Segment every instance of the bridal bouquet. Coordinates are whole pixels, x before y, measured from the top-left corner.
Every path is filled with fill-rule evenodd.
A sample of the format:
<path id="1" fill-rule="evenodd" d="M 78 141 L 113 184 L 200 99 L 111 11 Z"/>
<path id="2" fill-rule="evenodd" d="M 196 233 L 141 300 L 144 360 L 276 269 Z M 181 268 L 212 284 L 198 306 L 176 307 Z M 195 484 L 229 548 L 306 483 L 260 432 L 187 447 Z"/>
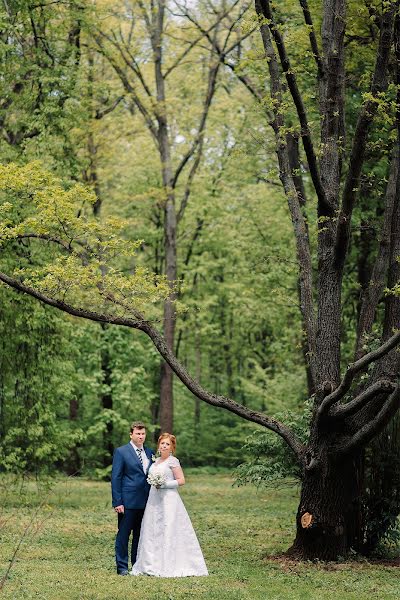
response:
<path id="1" fill-rule="evenodd" d="M 166 479 L 164 475 L 160 473 L 155 472 L 157 473 L 150 472 L 148 476 L 147 481 L 149 484 L 158 488 L 166 482 Z"/>

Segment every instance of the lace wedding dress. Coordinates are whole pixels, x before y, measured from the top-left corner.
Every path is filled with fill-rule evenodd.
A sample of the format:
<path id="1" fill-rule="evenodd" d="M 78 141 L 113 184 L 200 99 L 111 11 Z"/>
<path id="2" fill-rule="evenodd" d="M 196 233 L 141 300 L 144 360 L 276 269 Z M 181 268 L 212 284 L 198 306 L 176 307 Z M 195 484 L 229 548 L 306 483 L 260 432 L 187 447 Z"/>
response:
<path id="1" fill-rule="evenodd" d="M 137 558 L 131 572 L 132 576 L 142 574 L 162 577 L 206 576 L 208 573 L 201 549 L 186 509 L 181 499 L 177 488 L 168 489 L 157 489 L 152 485 L 142 522 Z M 172 469 L 180 464 L 177 458 L 171 456 L 163 462 L 156 461 L 151 467 L 151 472 L 163 474 L 167 482 L 174 479 Z"/>

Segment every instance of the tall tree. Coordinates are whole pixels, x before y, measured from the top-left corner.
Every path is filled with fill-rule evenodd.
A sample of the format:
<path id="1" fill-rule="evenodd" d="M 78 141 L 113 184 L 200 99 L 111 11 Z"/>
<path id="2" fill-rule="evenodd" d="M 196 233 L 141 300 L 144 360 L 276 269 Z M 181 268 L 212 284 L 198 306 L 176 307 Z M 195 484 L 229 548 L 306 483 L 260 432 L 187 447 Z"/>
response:
<path id="1" fill-rule="evenodd" d="M 219 60 L 215 60 L 213 46 L 218 41 L 223 47 L 232 49 L 240 43 L 237 39 L 232 40 L 235 22 L 242 17 L 243 10 L 233 15 L 239 0 L 225 4 L 215 12 L 215 17 L 208 29 L 211 43 L 195 60 L 207 66 L 204 75 L 205 84 L 197 80 L 195 106 L 180 102 L 181 115 L 174 108 L 177 97 L 186 95 L 184 80 L 173 78 L 176 71 L 183 68 L 183 77 L 188 75 L 187 61 L 191 53 L 198 51 L 204 36 L 192 35 L 172 51 L 166 52 L 166 48 L 174 42 L 175 36 L 180 37 L 178 24 L 165 0 L 149 4 L 141 1 L 134 3 L 125 3 L 123 24 L 114 11 L 115 24 L 108 28 L 95 26 L 93 30 L 93 38 L 97 51 L 107 58 L 119 78 L 128 102 L 128 110 L 141 113 L 159 157 L 160 178 L 163 192 L 162 211 L 160 221 L 164 229 L 163 257 L 162 266 L 170 287 L 170 294 L 164 303 L 163 331 L 166 342 L 171 350 L 175 349 L 177 283 L 179 278 L 177 254 L 177 244 L 179 228 L 192 191 L 193 182 L 203 157 L 206 124 L 216 88 L 218 74 L 221 64 Z M 157 419 L 163 431 L 173 431 L 173 371 L 164 360 L 161 364 L 160 389 L 160 402 Z"/>
<path id="2" fill-rule="evenodd" d="M 399 141 L 398 97 L 393 98 L 393 88 L 388 85 L 398 73 L 398 59 L 394 50 L 399 44 L 398 2 L 387 2 L 380 12 L 374 10 L 375 44 L 376 55 L 368 88 L 360 99 L 354 128 L 345 139 L 346 77 L 345 53 L 346 7 L 344 0 L 324 0 L 321 30 L 322 53 L 306 2 L 300 2 L 310 40 L 318 91 L 318 103 L 312 107 L 320 114 L 320 125 L 316 133 L 311 127 L 296 73 L 289 58 L 279 18 L 267 0 L 260 0 L 256 6 L 269 77 L 271 124 L 275 137 L 279 174 L 286 195 L 293 226 L 299 273 L 300 298 L 315 395 L 308 442 L 304 446 L 289 427 L 271 416 L 240 404 L 234 400 L 205 390 L 175 357 L 168 342 L 152 323 L 152 303 L 170 295 L 171 280 L 162 281 L 139 269 L 130 277 L 114 267 L 116 252 L 128 255 L 132 248 L 122 240 L 116 240 L 111 224 L 94 227 L 86 212 L 77 215 L 76 207 L 89 198 L 79 186 L 66 191 L 47 174 L 33 174 L 31 166 L 21 169 L 11 165 L 1 171 L 2 188 L 8 197 L 2 208 L 8 219 L 0 231 L 4 245 L 26 237 L 51 244 L 59 255 L 56 264 L 12 274 L 0 273 L 0 279 L 10 287 L 75 316 L 140 330 L 148 336 L 169 366 L 193 394 L 209 404 L 227 410 L 277 433 L 293 451 L 301 469 L 303 482 L 297 518 L 297 534 L 292 550 L 307 558 L 330 559 L 345 555 L 349 548 L 360 545 L 360 529 L 356 527 L 360 496 L 360 466 L 363 450 L 393 418 L 399 406 L 399 333 L 398 244 L 400 237 L 398 212 L 399 181 L 396 145 Z M 378 346 L 350 363 L 342 375 L 341 353 L 343 336 L 341 317 L 342 299 L 355 207 L 369 139 L 381 104 L 396 128 L 396 143 L 390 145 L 394 166 L 387 185 L 383 225 L 395 186 L 389 243 L 390 249 L 383 276 L 388 289 L 383 328 Z M 318 228 L 316 277 L 312 271 L 312 252 L 303 206 L 291 159 L 286 117 L 292 119 L 296 115 L 303 145 L 302 158 L 309 168 L 309 186 L 317 198 L 316 220 Z M 34 201 L 29 218 L 22 220 L 16 206 L 27 195 Z M 106 271 L 101 268 L 106 262 L 110 268 Z M 360 382 L 360 374 L 369 375 Z M 372 302 L 367 294 L 364 302 Z"/>

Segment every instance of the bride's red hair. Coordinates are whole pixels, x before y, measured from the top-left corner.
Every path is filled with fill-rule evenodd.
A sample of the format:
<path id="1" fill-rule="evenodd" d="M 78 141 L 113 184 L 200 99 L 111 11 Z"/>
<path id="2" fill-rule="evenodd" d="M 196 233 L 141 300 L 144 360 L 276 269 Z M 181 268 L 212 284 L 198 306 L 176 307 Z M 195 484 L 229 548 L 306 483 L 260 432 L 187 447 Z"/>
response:
<path id="1" fill-rule="evenodd" d="M 171 444 L 171 449 L 172 453 L 175 453 L 176 447 L 176 437 L 172 434 L 166 432 L 162 434 L 161 434 L 158 439 L 158 449 L 160 445 L 160 444 L 163 439 L 169 439 Z"/>

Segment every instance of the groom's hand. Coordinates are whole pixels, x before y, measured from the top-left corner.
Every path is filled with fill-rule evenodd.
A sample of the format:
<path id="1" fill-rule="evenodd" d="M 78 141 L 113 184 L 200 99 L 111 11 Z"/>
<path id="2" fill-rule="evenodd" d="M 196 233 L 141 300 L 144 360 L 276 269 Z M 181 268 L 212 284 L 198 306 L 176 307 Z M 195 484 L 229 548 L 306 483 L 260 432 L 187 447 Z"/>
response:
<path id="1" fill-rule="evenodd" d="M 124 505 L 121 505 L 114 507 L 114 510 L 118 513 L 124 513 Z"/>

